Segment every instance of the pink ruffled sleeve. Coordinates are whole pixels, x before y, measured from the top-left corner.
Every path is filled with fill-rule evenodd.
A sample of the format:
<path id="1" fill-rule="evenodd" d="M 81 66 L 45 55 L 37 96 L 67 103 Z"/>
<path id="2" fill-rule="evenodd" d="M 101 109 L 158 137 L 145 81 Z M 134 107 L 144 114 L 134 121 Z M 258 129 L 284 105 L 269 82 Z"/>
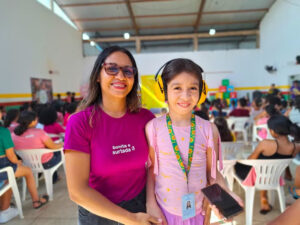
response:
<path id="1" fill-rule="evenodd" d="M 157 150 L 156 139 L 157 141 L 156 132 L 155 123 L 154 119 L 150 121 L 146 127 L 147 138 L 148 138 L 149 143 L 148 143 L 150 147 L 152 147 L 154 150 L 154 174 L 157 175 L 158 175 L 158 157 Z M 153 162 L 151 160 L 149 155 L 148 160 L 148 167 L 150 167 L 151 166 Z"/>
<path id="2" fill-rule="evenodd" d="M 219 134 L 218 137 L 218 144 L 219 148 L 217 149 L 215 149 L 214 142 L 213 129 L 211 124 L 209 131 L 208 140 L 208 148 L 211 148 L 212 150 L 212 154 L 211 171 L 211 177 L 214 179 L 216 179 L 217 163 L 217 155 L 218 153 L 219 169 L 220 170 L 224 169 L 223 168 L 222 153 L 221 144 L 221 140 Z"/>

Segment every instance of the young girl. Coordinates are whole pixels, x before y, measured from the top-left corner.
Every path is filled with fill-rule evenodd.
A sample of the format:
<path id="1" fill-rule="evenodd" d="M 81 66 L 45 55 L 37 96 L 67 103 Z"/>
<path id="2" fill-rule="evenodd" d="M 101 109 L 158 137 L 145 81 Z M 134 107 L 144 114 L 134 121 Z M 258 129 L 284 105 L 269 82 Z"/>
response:
<path id="1" fill-rule="evenodd" d="M 300 134 L 299 127 L 291 122 L 287 117 L 280 115 L 273 115 L 267 122 L 270 133 L 275 140 L 269 140 L 267 139 L 260 142 L 254 151 L 249 157 L 249 159 L 278 159 L 291 158 L 295 156 L 300 150 L 300 144 L 295 144 L 289 140 L 288 135 L 291 135 L 297 138 Z M 249 186 L 253 185 L 252 181 L 253 173 L 254 171 L 252 167 L 239 163 L 235 164 L 235 171 L 238 177 L 242 179 L 244 184 Z M 273 208 L 269 205 L 266 191 L 261 191 L 261 207 L 260 214 L 266 214 Z"/>
<path id="2" fill-rule="evenodd" d="M 34 177 L 32 172 L 29 167 L 23 165 L 21 160 L 19 160 L 14 152 L 14 144 L 12 140 L 11 135 L 8 129 L 3 127 L 0 122 L 0 169 L 4 168 L 8 166 L 12 167 L 14 172 L 15 177 L 25 177 L 26 181 L 27 187 L 31 195 L 33 208 L 37 209 L 39 208 L 48 202 L 48 196 L 44 195 L 41 197 L 38 196 L 38 192 L 35 183 Z M 0 222 L 6 222 L 12 218 L 15 213 L 13 209 L 9 207 L 10 205 L 10 199 L 11 195 L 9 195 L 4 202 L 1 201 L 0 211 L 1 211 L 1 215 Z M 0 173 L 0 181 L 7 180 L 7 173 Z"/>
<path id="3" fill-rule="evenodd" d="M 15 150 L 36 149 L 44 148 L 53 149 L 58 149 L 62 147 L 62 143 L 54 143 L 44 130 L 35 128 L 38 122 L 37 113 L 30 111 L 24 111 L 20 114 L 19 121 L 19 125 L 17 126 L 12 134 L 12 138 L 15 145 Z M 61 155 L 59 151 L 54 153 L 48 153 L 42 155 L 42 162 L 44 169 L 48 169 L 54 166 L 61 161 Z M 53 179 L 55 180 L 57 179 L 56 174 Z"/>
<path id="4" fill-rule="evenodd" d="M 148 171 L 147 190 L 147 212 L 156 217 L 162 218 L 164 224 L 175 225 L 183 224 L 186 225 L 199 225 L 203 224 L 204 218 L 204 211 L 202 206 L 203 200 L 201 189 L 212 183 L 218 183 L 241 203 L 241 200 L 231 192 L 227 188 L 221 175 L 217 170 L 217 158 L 221 159 L 221 153 L 219 150 L 219 137 L 217 128 L 208 121 L 204 120 L 192 113 L 199 100 L 202 87 L 202 69 L 192 61 L 187 59 L 174 59 L 166 64 L 161 76 L 162 78 L 165 97 L 169 107 L 169 114 L 163 116 L 152 120 L 146 125 L 146 133 L 150 149 L 150 154 L 151 164 Z M 213 209 L 217 215 L 221 216 L 214 206 Z M 192 212 L 190 210 L 194 211 L 189 217 L 187 211 Z M 222 169 L 222 164 L 220 161 L 220 166 Z"/>
<path id="5" fill-rule="evenodd" d="M 43 130 L 48 134 L 52 134 L 57 135 L 63 137 L 65 130 L 57 121 L 57 114 L 56 110 L 52 107 L 44 107 L 39 114 L 39 122 L 43 124 L 44 125 Z M 61 138 L 57 137 L 52 137 L 52 140 L 55 141 L 59 140 Z"/>

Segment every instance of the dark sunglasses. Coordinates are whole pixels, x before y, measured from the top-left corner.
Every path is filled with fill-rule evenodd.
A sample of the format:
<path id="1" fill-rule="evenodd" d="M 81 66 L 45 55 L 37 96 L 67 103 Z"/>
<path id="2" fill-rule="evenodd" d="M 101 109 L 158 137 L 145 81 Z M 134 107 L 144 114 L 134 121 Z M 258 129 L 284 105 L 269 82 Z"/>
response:
<path id="1" fill-rule="evenodd" d="M 134 77 L 137 73 L 137 69 L 134 67 L 130 66 L 126 66 L 122 67 L 117 65 L 118 64 L 110 63 L 103 63 L 102 66 L 104 67 L 105 71 L 108 75 L 115 76 L 122 70 L 124 76 L 128 78 L 130 78 Z"/>

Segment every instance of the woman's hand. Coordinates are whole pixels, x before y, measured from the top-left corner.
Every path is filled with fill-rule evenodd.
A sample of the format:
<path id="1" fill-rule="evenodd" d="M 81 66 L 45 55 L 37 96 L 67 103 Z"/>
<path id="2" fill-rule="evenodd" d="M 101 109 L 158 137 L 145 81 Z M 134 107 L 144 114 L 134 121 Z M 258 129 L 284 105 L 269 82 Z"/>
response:
<path id="1" fill-rule="evenodd" d="M 135 220 L 135 222 L 126 224 L 127 225 L 145 225 L 158 224 L 162 224 L 162 220 L 150 215 L 146 213 L 135 213 L 136 222 Z"/>
<path id="2" fill-rule="evenodd" d="M 147 213 L 150 214 L 150 215 L 155 217 L 161 219 L 161 224 L 164 225 L 168 225 L 167 222 L 166 218 L 165 217 L 160 208 L 156 202 L 149 204 L 147 204 Z"/>

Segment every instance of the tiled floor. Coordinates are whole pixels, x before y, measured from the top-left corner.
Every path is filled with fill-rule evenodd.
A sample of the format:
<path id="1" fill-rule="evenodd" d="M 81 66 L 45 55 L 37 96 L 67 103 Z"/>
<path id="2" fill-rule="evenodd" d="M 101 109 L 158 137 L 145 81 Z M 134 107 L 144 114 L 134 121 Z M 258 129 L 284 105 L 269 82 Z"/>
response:
<path id="1" fill-rule="evenodd" d="M 7 223 L 7 225 L 67 225 L 73 225 L 77 224 L 77 206 L 72 202 L 69 199 L 66 186 L 65 176 L 62 170 L 58 173 L 63 177 L 61 181 L 54 185 L 54 200 L 50 202 L 46 205 L 41 208 L 36 210 L 32 208 L 31 200 L 29 195 L 27 195 L 27 200 L 23 203 L 23 207 L 24 219 L 20 219 L 19 217 L 16 217 Z M 269 221 L 273 219 L 280 214 L 278 202 L 276 197 L 276 203 L 274 209 L 268 214 L 264 216 L 259 213 L 259 194 L 257 191 L 254 206 L 253 225 L 262 225 Z M 245 225 L 245 214 L 243 213 L 234 218 L 233 224 L 241 225 Z M 240 196 L 244 199 L 244 193 L 242 189 L 237 186 L 239 185 L 235 183 L 234 191 Z M 43 182 L 44 181 L 40 182 L 39 192 L 40 194 L 45 193 L 45 187 Z"/>

